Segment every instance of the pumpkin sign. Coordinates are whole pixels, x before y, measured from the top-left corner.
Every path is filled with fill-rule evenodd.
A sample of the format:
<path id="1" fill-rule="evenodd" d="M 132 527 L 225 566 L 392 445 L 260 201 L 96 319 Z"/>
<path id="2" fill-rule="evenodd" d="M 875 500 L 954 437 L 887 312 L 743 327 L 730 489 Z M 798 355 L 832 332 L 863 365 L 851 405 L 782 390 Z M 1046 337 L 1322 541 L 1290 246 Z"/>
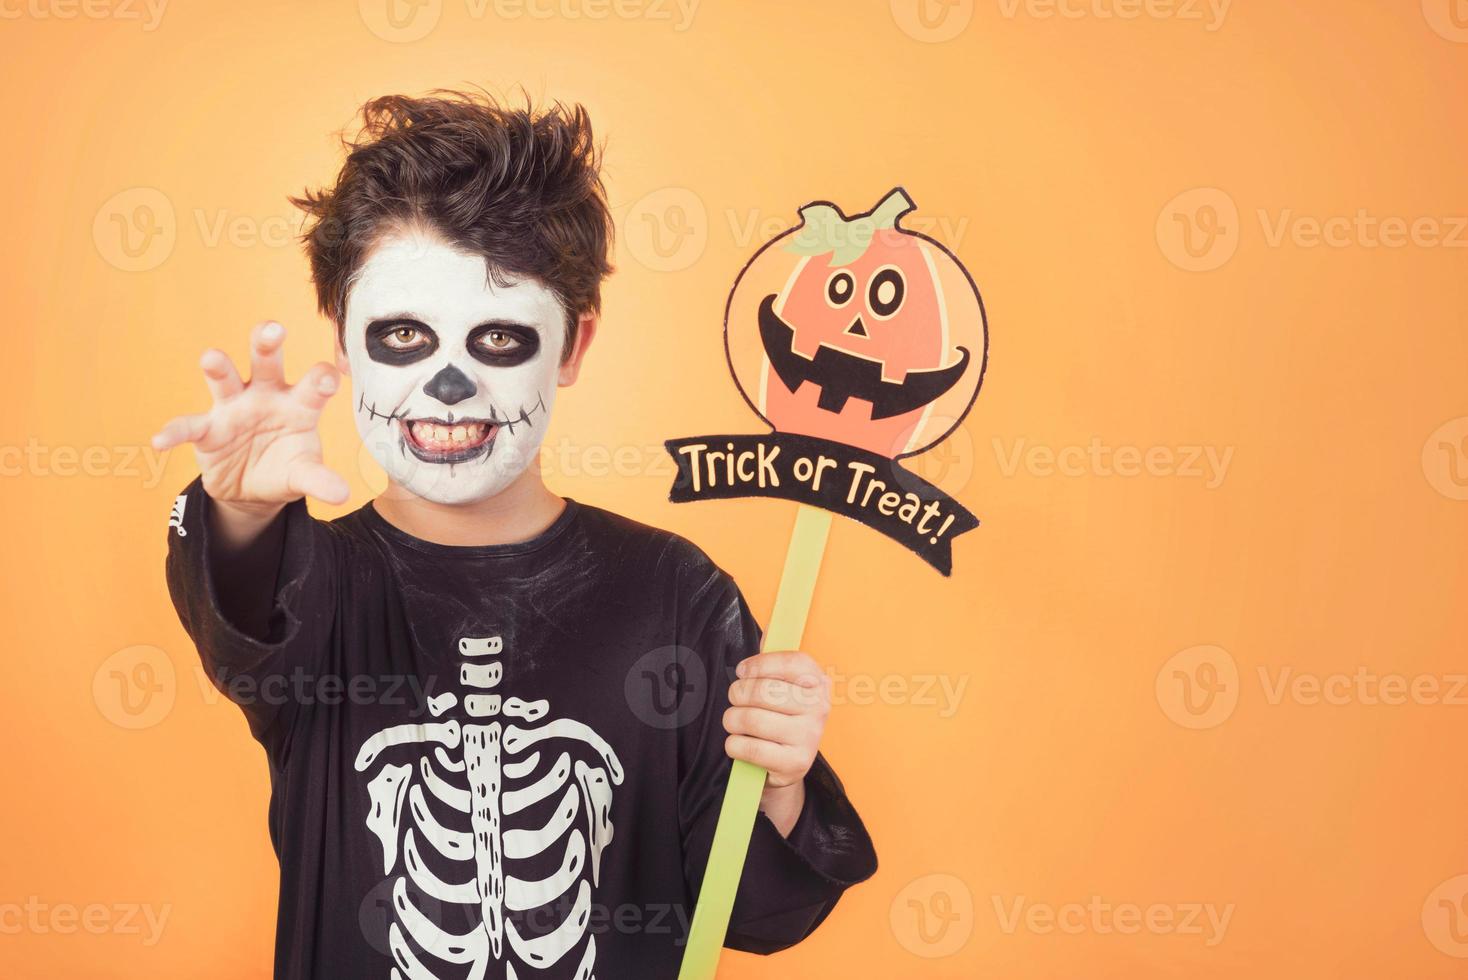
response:
<path id="1" fill-rule="evenodd" d="M 901 218 L 916 208 L 904 189 L 897 187 L 870 211 L 848 219 L 833 203 L 815 202 L 800 209 L 801 223 L 769 242 L 752 258 L 735 283 L 726 312 L 726 350 L 735 379 L 750 406 L 777 431 L 807 435 L 857 447 L 894 459 L 929 449 L 957 426 L 977 396 L 986 363 L 987 329 L 981 298 L 966 270 L 944 246 L 925 235 L 900 227 Z"/>
<path id="2" fill-rule="evenodd" d="M 675 502 L 753 496 L 781 497 L 846 515 L 905 545 L 945 575 L 951 573 L 951 540 L 978 525 L 978 520 L 947 494 L 900 465 L 899 460 L 932 448 L 958 427 L 976 400 L 987 362 L 987 322 L 977 286 L 955 256 L 937 240 L 901 226 L 902 217 L 916 209 L 906 190 L 895 187 L 871 210 L 848 218 L 836 205 L 821 200 L 799 208 L 800 222 L 764 244 L 738 274 L 725 308 L 724 341 L 729 367 L 743 398 L 774 431 L 763 435 L 705 436 L 666 442 L 680 470 L 669 498 Z"/>
<path id="3" fill-rule="evenodd" d="M 800 208 L 801 223 L 762 246 L 739 273 L 725 308 L 724 341 L 729 367 L 743 398 L 774 429 L 769 433 L 697 436 L 666 441 L 678 470 L 669 497 L 673 502 L 763 496 L 800 502 L 763 649 L 799 649 L 833 513 L 844 514 L 908 547 L 945 576 L 952 572 L 952 539 L 978 526 L 978 519 L 940 489 L 900 465 L 898 460 L 933 447 L 958 426 L 976 399 L 987 362 L 987 324 L 978 289 L 954 255 L 934 239 L 899 226 L 915 204 L 897 187 L 871 211 L 848 218 L 834 204 L 819 201 Z M 766 776 L 748 762 L 733 762 L 678 980 L 713 980 Z"/>

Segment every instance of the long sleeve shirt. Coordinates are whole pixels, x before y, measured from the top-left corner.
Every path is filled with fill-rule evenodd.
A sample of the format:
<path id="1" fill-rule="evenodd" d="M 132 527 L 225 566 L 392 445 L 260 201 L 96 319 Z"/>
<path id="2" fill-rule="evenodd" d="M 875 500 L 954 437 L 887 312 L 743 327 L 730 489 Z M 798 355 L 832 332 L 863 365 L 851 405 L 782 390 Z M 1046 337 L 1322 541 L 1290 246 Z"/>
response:
<path id="1" fill-rule="evenodd" d="M 730 767 L 722 721 L 736 664 L 759 650 L 760 631 L 734 582 L 694 545 L 674 535 L 571 500 L 548 529 L 521 544 L 454 547 L 420 540 L 388 523 L 369 505 L 332 522 L 315 520 L 302 500 L 288 506 L 249 556 L 224 575 L 210 557 L 209 498 L 196 479 L 175 503 L 166 568 L 170 595 L 212 681 L 243 713 L 266 755 L 271 781 L 269 829 L 280 866 L 275 972 L 277 978 L 463 977 L 670 978 L 677 974 Z M 788 838 L 758 816 L 725 943 L 732 948 L 768 954 L 802 940 L 830 913 L 844 889 L 875 872 L 871 839 L 831 767 L 820 755 L 806 779 L 806 804 Z"/>

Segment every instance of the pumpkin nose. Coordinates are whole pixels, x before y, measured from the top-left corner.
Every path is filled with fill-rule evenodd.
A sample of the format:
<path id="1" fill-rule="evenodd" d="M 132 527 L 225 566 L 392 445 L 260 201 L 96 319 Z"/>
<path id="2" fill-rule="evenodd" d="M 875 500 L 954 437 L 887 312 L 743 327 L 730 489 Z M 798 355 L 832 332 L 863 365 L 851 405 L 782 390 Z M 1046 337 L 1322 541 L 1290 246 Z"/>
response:
<path id="1" fill-rule="evenodd" d="M 868 332 L 864 325 L 862 318 L 859 314 L 844 331 L 847 335 L 863 337 L 869 337 Z"/>
<path id="2" fill-rule="evenodd" d="M 447 405 L 453 405 L 476 394 L 477 387 L 463 372 L 453 365 L 448 365 L 435 374 L 425 385 L 423 389 L 424 393 Z"/>

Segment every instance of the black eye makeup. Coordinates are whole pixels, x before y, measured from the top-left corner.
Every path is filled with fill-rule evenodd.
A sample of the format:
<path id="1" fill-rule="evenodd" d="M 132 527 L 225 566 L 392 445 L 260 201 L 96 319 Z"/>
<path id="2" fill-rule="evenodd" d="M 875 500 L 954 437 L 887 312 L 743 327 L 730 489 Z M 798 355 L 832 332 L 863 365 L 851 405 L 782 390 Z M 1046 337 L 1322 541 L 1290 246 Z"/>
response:
<path id="1" fill-rule="evenodd" d="M 466 343 L 468 351 L 475 359 L 487 365 L 505 367 L 519 365 L 531 359 L 539 352 L 540 338 L 537 330 L 525 324 L 511 321 L 489 321 L 470 330 Z"/>
<path id="2" fill-rule="evenodd" d="M 395 317 L 370 321 L 365 329 L 365 345 L 369 357 L 376 362 L 392 365 L 410 364 L 431 356 L 439 346 L 438 338 L 426 324 L 412 318 Z"/>

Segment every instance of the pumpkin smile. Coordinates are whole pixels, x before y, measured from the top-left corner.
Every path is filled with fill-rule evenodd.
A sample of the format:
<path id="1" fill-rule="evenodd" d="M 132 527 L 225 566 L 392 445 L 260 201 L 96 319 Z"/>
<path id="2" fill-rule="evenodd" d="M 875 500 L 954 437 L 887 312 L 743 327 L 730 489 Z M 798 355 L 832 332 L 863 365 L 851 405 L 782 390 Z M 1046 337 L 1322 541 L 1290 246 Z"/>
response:
<path id="1" fill-rule="evenodd" d="M 817 408 L 834 413 L 841 413 L 851 397 L 871 403 L 871 419 L 877 420 L 901 415 L 929 404 L 955 386 L 968 367 L 971 355 L 966 347 L 958 346 L 959 361 L 947 367 L 908 370 L 902 381 L 889 381 L 882 377 L 882 363 L 821 342 L 814 357 L 806 357 L 794 349 L 794 329 L 775 312 L 776 295 L 770 294 L 761 301 L 758 312 L 758 326 L 763 347 L 780 382 L 793 394 L 807 380 L 820 389 Z"/>

